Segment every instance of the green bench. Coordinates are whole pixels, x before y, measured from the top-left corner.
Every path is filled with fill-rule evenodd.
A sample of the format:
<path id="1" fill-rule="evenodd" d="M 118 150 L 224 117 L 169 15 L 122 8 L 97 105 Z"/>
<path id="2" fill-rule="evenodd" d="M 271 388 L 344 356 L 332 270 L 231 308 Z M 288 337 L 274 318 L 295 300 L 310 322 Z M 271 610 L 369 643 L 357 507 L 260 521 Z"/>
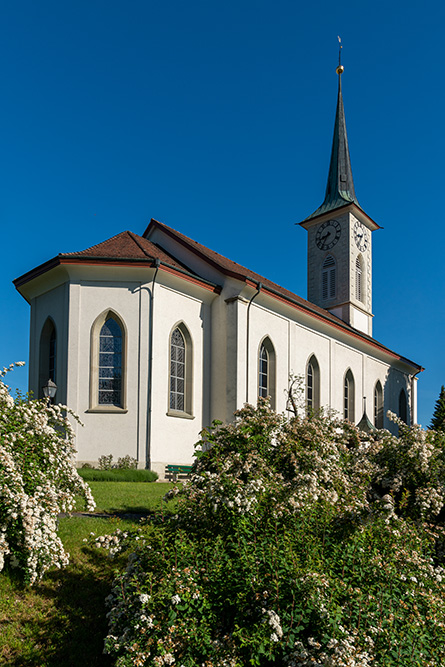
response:
<path id="1" fill-rule="evenodd" d="M 166 466 L 167 476 L 173 476 L 173 481 L 176 481 L 178 475 L 189 475 L 192 469 L 193 465 L 175 465 L 169 464 Z"/>

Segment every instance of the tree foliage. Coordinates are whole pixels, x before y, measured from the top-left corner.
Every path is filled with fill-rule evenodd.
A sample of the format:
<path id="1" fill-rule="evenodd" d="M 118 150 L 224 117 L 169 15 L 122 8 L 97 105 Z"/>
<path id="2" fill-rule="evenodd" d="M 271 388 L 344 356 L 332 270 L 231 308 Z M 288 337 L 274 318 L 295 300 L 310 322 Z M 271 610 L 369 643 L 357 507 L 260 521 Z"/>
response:
<path id="1" fill-rule="evenodd" d="M 439 397 L 436 403 L 431 423 L 430 428 L 435 430 L 445 432 L 445 387 L 442 385 L 440 392 Z"/>
<path id="2" fill-rule="evenodd" d="M 398 420 L 400 439 L 382 430 L 374 440 L 347 422 L 314 416 L 287 420 L 261 401 L 258 407 L 245 406 L 233 424 L 204 431 L 190 481 L 167 495 L 178 502 L 177 514 L 169 519 L 165 515 L 134 535 L 122 533 L 102 539 L 97 546 L 108 546 L 115 553 L 127 548 L 130 553 L 127 569 L 117 578 L 109 599 L 109 629 L 105 644 L 118 665 L 234 667 L 256 666 L 393 667 L 410 664 L 434 667 L 445 664 L 445 604 L 442 581 L 444 532 L 438 521 L 444 502 L 445 465 L 441 434 L 408 427 Z"/>

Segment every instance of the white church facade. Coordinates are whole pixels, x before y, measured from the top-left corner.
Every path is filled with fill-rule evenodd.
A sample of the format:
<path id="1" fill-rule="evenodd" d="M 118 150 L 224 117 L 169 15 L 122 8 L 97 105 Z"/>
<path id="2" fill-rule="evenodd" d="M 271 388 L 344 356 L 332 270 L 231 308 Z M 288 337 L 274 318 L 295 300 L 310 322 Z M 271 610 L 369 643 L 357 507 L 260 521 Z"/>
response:
<path id="1" fill-rule="evenodd" d="M 211 250 L 162 223 L 152 220 L 142 236 L 126 231 L 84 251 L 61 254 L 15 280 L 14 285 L 31 306 L 29 388 L 38 397 L 48 378 L 57 384 L 57 402 L 66 404 L 78 414 L 85 426 L 75 425 L 79 463 L 96 463 L 100 455 L 112 453 L 114 457 L 129 455 L 137 459 L 140 466 L 155 470 L 163 479 L 167 464 L 191 464 L 195 445 L 201 430 L 216 419 L 227 423 L 245 402 L 256 403 L 258 396 L 269 396 L 274 410 L 285 412 L 290 377 L 303 376 L 305 409 L 330 408 L 356 424 L 363 416 L 363 400 L 366 396 L 368 417 L 376 427 L 394 428 L 386 417 L 387 409 L 397 413 L 408 423 L 416 423 L 417 377 L 422 367 L 387 348 L 372 337 L 372 232 L 380 227 L 360 208 L 355 194 L 346 131 L 339 70 L 339 91 L 328 183 L 323 204 L 300 225 L 308 231 L 308 301 Z"/>

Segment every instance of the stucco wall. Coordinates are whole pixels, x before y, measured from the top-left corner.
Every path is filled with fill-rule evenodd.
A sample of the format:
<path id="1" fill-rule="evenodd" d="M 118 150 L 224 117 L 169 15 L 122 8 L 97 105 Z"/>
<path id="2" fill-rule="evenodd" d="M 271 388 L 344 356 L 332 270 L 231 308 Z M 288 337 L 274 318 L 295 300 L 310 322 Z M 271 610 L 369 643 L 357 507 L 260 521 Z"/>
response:
<path id="1" fill-rule="evenodd" d="M 355 387 L 354 419 L 357 423 L 363 414 L 363 397 L 367 397 L 367 414 L 373 420 L 374 386 L 379 379 L 384 393 L 384 410 L 398 411 L 398 398 L 402 387 L 411 401 L 410 367 L 376 346 L 299 308 L 261 292 L 248 304 L 257 291 L 239 281 L 219 275 L 221 295 L 162 270 L 158 271 L 153 296 L 153 323 L 149 322 L 154 270 L 104 267 L 72 270 L 70 280 L 31 299 L 31 351 L 30 384 L 37 388 L 39 335 L 48 315 L 54 320 L 58 335 L 57 366 L 58 401 L 67 403 L 81 418 L 86 427 L 76 426 L 79 462 L 96 462 L 99 456 L 112 453 L 115 459 L 128 454 L 137 459 L 141 467 L 150 466 L 163 478 L 167 463 L 188 464 L 193 461 L 194 446 L 202 429 L 214 419 L 231 420 L 235 409 L 242 407 L 246 400 L 255 404 L 258 390 L 258 355 L 261 342 L 267 335 L 275 350 L 275 407 L 280 413 L 286 410 L 290 374 L 306 377 L 307 361 L 315 354 L 319 369 L 321 406 L 332 408 L 343 416 L 343 390 L 345 373 L 349 368 L 353 374 Z M 107 410 L 96 403 L 91 382 L 91 356 L 92 328 L 97 318 L 109 311 L 115 313 L 124 328 L 126 344 L 125 401 L 122 409 Z M 180 415 L 169 410 L 170 335 L 177 325 L 187 332 L 190 361 L 189 410 Z M 150 385 L 150 336 L 152 332 L 153 350 L 152 380 Z M 384 425 L 396 432 L 385 417 Z M 150 387 L 152 400 L 149 414 Z"/>

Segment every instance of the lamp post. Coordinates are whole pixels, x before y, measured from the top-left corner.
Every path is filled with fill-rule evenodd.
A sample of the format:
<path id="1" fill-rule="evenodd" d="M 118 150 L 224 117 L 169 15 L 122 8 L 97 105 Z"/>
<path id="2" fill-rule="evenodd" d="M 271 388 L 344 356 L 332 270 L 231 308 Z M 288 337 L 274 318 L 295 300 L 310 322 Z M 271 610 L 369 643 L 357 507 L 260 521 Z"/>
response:
<path id="1" fill-rule="evenodd" d="M 42 387 L 43 393 L 48 402 L 50 405 L 55 396 L 57 389 L 57 385 L 50 379 L 48 379 L 47 383 Z"/>

